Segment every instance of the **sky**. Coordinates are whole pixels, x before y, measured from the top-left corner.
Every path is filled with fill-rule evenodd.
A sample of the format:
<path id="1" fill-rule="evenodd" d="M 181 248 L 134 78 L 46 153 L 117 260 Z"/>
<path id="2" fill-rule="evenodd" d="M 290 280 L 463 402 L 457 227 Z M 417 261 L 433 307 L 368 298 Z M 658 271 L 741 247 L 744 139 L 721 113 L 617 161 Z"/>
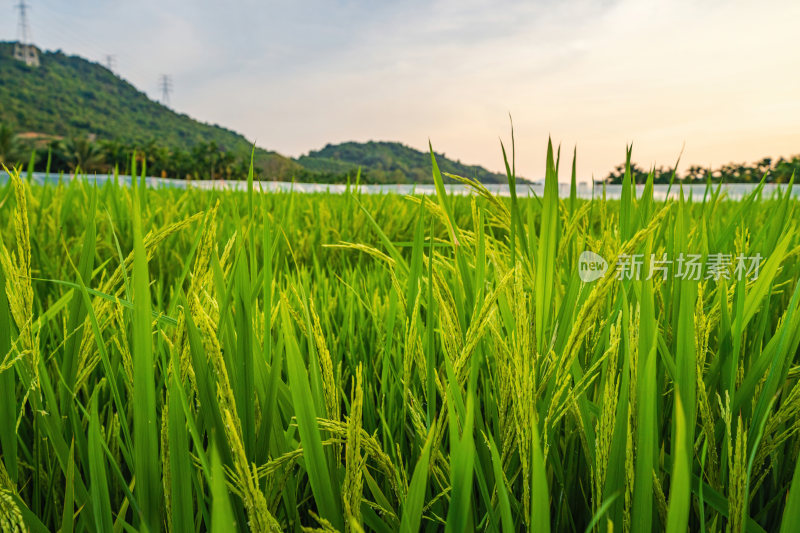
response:
<path id="1" fill-rule="evenodd" d="M 517 174 L 536 180 L 544 174 L 547 137 L 563 147 L 561 180 L 566 180 L 573 147 L 577 146 L 578 180 L 599 179 L 624 160 L 626 144 L 633 143 L 633 159 L 643 167 L 674 164 L 683 147 L 680 169 L 695 164 L 710 166 L 800 154 L 800 50 L 796 21 L 800 20 L 800 2 L 607 0 L 554 1 L 468 0 L 387 1 L 127 0 L 27 0 L 34 42 L 41 47 L 80 55 L 101 62 L 113 54 L 117 73 L 154 98 L 160 98 L 159 77 L 168 73 L 172 79 L 171 108 L 240 132 L 261 146 L 293 157 L 343 141 L 392 140 L 426 151 L 428 142 L 449 157 L 498 171 L 503 168 L 500 141 L 510 144 L 510 116 L 514 123 Z M 17 38 L 16 0 L 0 3 L 0 41 Z"/>

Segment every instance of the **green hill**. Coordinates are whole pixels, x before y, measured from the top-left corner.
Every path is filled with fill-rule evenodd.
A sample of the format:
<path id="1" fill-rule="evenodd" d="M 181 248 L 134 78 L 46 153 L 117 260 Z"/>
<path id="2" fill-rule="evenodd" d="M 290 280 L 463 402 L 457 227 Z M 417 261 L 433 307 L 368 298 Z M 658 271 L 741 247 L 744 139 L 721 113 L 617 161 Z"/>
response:
<path id="1" fill-rule="evenodd" d="M 334 145 L 329 144 L 322 149 L 298 158 L 298 162 L 308 170 L 325 173 L 354 173 L 360 166 L 364 180 L 371 183 L 431 183 L 432 179 L 430 154 L 412 148 L 397 142 L 371 141 L 365 143 L 349 142 Z M 436 153 L 437 163 L 442 171 L 471 178 L 476 178 L 483 183 L 506 183 L 507 179 L 506 175 L 491 172 L 480 166 L 464 164 L 447 158 L 442 154 Z"/>
<path id="2" fill-rule="evenodd" d="M 10 164 L 27 162 L 31 146 L 38 146 L 40 154 L 53 146 L 52 139 L 64 138 L 52 163 L 64 169 L 79 167 L 88 171 L 105 171 L 116 166 L 123 170 L 134 148 L 147 159 L 148 170 L 164 176 L 205 178 L 212 177 L 243 178 L 242 162 L 249 159 L 251 144 L 244 136 L 221 126 L 203 123 L 152 100 L 144 93 L 100 64 L 58 51 L 40 51 L 41 67 L 31 68 L 13 58 L 13 43 L 0 41 L 0 137 L 16 136 L 15 158 L 9 159 L 0 138 L 0 160 Z M 323 148 L 296 159 L 257 147 L 255 162 L 263 179 L 285 181 L 344 182 L 361 168 L 361 183 L 431 183 L 430 154 L 394 142 L 348 142 Z M 442 170 L 488 182 L 506 182 L 506 176 L 490 172 L 481 167 L 466 165 L 437 154 L 437 160 Z M 209 167 L 211 172 L 197 172 L 197 168 Z M 230 155 L 226 160 L 219 153 Z"/>
<path id="3" fill-rule="evenodd" d="M 13 59 L 13 43 L 2 42 L 0 48 L 0 121 L 18 132 L 34 132 L 64 137 L 74 137 L 92 135 L 98 138 L 145 146 L 153 141 L 171 148 L 189 149 L 200 143 L 214 143 L 224 150 L 249 153 L 252 145 L 244 136 L 222 127 L 199 122 L 184 114 L 177 113 L 150 98 L 145 94 L 101 65 L 76 56 L 70 56 L 58 51 L 40 53 L 41 67 L 33 68 Z M 258 149 L 257 162 L 264 171 L 278 172 L 283 176 L 303 169 L 290 159 L 273 152 Z"/>

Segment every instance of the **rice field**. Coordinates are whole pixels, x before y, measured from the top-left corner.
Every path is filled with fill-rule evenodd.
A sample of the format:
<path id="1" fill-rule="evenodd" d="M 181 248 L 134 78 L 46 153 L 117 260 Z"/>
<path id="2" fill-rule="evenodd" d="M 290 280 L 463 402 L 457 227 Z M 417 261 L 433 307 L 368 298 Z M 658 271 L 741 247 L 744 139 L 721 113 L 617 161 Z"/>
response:
<path id="1" fill-rule="evenodd" d="M 543 196 L 517 198 L 511 164 L 512 197 L 496 198 L 478 184 L 462 178 L 472 196 L 447 195 L 434 160 L 437 196 L 362 195 L 355 187 L 346 194 L 259 193 L 251 175 L 247 191 L 207 191 L 67 183 L 39 186 L 16 174 L 0 191 L 0 501 L 0 530 L 81 532 L 452 531 L 692 531 L 724 532 L 796 531 L 800 524 L 800 359 L 800 247 L 797 204 L 789 187 L 768 195 L 760 189 L 735 202 L 710 185 L 702 195 L 655 201 L 651 181 L 638 196 L 627 175 L 620 200 L 558 198 L 558 155 L 549 147 Z M 728 256 L 725 270 L 682 276 L 654 267 L 682 266 L 689 255 L 707 265 Z M 589 249 L 609 264 L 593 281 L 582 281 L 581 253 Z M 737 270 L 737 258 L 761 257 L 756 269 Z"/>

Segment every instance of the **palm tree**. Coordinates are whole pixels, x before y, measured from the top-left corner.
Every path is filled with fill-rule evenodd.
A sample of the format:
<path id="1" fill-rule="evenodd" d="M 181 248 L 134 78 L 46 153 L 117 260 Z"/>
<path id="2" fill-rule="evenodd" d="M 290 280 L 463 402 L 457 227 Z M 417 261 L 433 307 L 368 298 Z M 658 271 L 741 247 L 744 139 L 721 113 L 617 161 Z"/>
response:
<path id="1" fill-rule="evenodd" d="M 90 140 L 86 137 L 73 137 L 61 143 L 61 147 L 62 156 L 70 169 L 73 173 L 77 169 L 87 172 L 96 172 L 104 170 L 104 163 L 105 155 L 100 145 Z"/>
<path id="2" fill-rule="evenodd" d="M 115 167 L 119 169 L 123 172 L 127 172 L 126 170 L 130 164 L 133 148 L 118 140 L 105 140 L 100 142 L 100 147 L 105 155 L 105 163 L 107 168 L 112 171 Z"/>

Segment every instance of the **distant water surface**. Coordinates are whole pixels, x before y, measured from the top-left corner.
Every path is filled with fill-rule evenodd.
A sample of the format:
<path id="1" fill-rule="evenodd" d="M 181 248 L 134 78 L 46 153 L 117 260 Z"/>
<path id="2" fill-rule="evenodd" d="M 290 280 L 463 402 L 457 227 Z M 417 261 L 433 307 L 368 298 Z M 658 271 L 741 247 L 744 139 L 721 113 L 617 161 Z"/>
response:
<path id="1" fill-rule="evenodd" d="M 246 191 L 247 185 L 246 181 L 204 180 L 194 180 L 190 181 L 165 178 L 146 177 L 147 186 L 157 188 L 170 187 Z M 339 184 L 298 183 L 267 181 L 259 181 L 254 183 L 255 190 L 267 192 L 330 193 L 341 194 L 347 192 L 347 185 Z M 434 184 L 384 184 L 382 185 L 359 185 L 359 191 L 363 194 L 397 194 L 404 195 L 413 194 L 436 195 Z M 599 198 L 604 195 L 608 199 L 619 199 L 621 192 L 621 185 L 593 185 L 581 181 L 577 188 L 577 196 L 584 199 Z M 56 184 L 61 180 L 83 179 L 101 185 L 115 179 L 113 175 L 101 174 L 76 177 L 72 175 L 57 175 L 41 173 L 33 173 L 32 180 L 40 184 Z M 722 190 L 730 199 L 740 199 L 754 190 L 757 184 L 722 184 Z M 542 196 L 544 189 L 544 182 L 526 182 L 517 184 L 517 196 Z M 669 190 L 669 197 L 677 197 L 680 190 L 677 184 L 670 189 L 668 185 L 654 185 L 654 197 L 659 200 L 666 199 Z M 685 196 L 701 199 L 706 191 L 706 184 L 692 184 L 683 186 Z M 445 188 L 449 194 L 467 195 L 476 193 L 471 187 L 459 184 L 446 184 Z M 485 184 L 486 189 L 496 196 L 510 196 L 508 184 Z M 570 183 L 559 183 L 559 196 L 570 197 Z M 769 197 L 779 188 L 786 185 L 765 184 L 764 196 Z M 130 184 L 131 178 L 127 176 L 118 176 L 119 183 Z M 800 199 L 800 187 L 794 187 L 791 195 Z M 0 172 L 0 183 L 4 183 L 9 179 L 7 174 Z M 643 192 L 645 185 L 636 185 L 637 196 Z"/>

